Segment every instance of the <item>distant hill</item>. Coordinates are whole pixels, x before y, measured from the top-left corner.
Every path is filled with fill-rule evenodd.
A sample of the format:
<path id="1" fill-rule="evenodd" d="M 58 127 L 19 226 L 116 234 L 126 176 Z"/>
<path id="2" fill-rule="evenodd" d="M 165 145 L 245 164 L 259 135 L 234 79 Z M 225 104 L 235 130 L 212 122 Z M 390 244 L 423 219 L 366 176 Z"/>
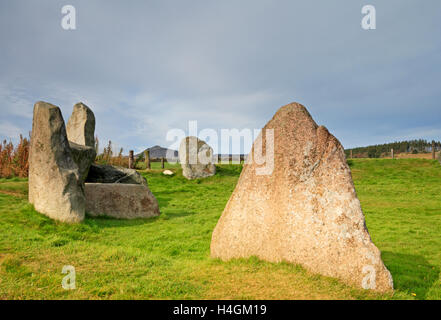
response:
<path id="1" fill-rule="evenodd" d="M 178 151 L 165 148 L 162 147 L 158 145 L 145 149 L 149 151 L 151 159 L 167 157 L 167 151 L 170 150 L 170 154 L 172 154 L 176 159 L 178 156 Z M 135 156 L 137 157 L 141 156 L 144 157 L 144 152 L 143 152 Z"/>
<path id="2" fill-rule="evenodd" d="M 430 152 L 432 151 L 432 141 L 420 139 L 421 140 L 415 140 L 403 141 L 363 147 L 359 147 L 345 150 L 346 155 L 348 158 L 352 149 L 353 158 L 378 158 L 383 157 L 390 154 L 391 149 L 394 149 L 394 154 L 407 153 L 416 153 L 414 154 Z M 435 142 L 435 147 L 436 151 L 441 150 L 441 141 Z"/>

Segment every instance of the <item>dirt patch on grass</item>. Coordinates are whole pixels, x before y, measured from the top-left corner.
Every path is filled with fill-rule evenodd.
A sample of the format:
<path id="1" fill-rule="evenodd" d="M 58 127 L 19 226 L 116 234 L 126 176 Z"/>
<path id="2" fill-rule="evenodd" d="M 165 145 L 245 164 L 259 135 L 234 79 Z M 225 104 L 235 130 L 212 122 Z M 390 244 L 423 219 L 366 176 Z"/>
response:
<path id="1" fill-rule="evenodd" d="M 25 196 L 26 195 L 21 192 L 17 191 L 1 190 L 0 189 L 0 194 L 10 195 L 12 196 L 24 198 Z"/>

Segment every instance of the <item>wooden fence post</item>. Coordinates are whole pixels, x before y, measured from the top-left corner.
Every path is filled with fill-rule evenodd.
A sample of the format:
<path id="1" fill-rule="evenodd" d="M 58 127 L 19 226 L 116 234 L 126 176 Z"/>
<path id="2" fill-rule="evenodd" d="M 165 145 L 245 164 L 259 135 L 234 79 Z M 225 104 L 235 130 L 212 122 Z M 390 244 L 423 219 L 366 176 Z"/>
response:
<path id="1" fill-rule="evenodd" d="M 165 159 L 163 156 L 161 159 L 161 166 L 163 170 L 164 168 Z"/>
<path id="2" fill-rule="evenodd" d="M 432 159 L 435 160 L 436 158 L 435 154 L 436 150 L 435 142 L 433 139 L 432 144 Z"/>
<path id="3" fill-rule="evenodd" d="M 131 150 L 129 152 L 129 169 L 133 169 L 134 167 L 134 152 L 135 151 Z"/>
<path id="4" fill-rule="evenodd" d="M 394 159 L 394 150 L 392 147 L 391 152 L 391 158 Z"/>
<path id="5" fill-rule="evenodd" d="M 144 155 L 145 153 L 145 157 L 146 169 L 151 169 L 150 159 L 150 155 L 149 150 L 145 150 Z"/>

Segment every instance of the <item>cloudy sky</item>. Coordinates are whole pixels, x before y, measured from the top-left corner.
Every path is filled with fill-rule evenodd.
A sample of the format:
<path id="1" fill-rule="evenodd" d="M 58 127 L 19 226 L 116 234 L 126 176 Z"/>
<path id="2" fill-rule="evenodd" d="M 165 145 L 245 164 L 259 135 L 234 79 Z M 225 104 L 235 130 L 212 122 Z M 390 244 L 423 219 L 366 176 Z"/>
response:
<path id="1" fill-rule="evenodd" d="M 294 101 L 304 104 L 318 123 L 326 126 L 346 148 L 412 138 L 441 139 L 441 1 L 437 0 L 332 0 L 224 0 L 98 1 L 80 0 L 44 1 L 6 0 L 0 2 L 0 137 L 16 139 L 19 133 L 28 133 L 31 129 L 33 103 L 41 99 L 60 106 L 66 121 L 75 103 L 81 101 L 92 107 L 97 119 L 96 133 L 102 142 L 111 139 L 117 146 L 138 151 L 156 144 L 169 146 L 166 136 L 169 129 L 178 128 L 188 131 L 188 120 L 198 120 L 198 129 L 261 128 L 281 106 Z M 367 4 L 375 5 L 377 13 L 377 30 L 363 30 L 361 8 Z M 76 30 L 63 31 L 61 8 L 68 3 L 76 8 Z"/>

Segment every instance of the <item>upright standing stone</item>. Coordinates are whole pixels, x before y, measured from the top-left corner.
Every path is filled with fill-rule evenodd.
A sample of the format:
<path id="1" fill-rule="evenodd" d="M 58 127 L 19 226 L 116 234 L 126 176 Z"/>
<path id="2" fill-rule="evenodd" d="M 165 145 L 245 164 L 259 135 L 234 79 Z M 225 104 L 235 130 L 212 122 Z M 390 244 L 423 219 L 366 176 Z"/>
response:
<path id="1" fill-rule="evenodd" d="M 432 159 L 435 160 L 436 158 L 436 145 L 434 139 L 432 142 Z"/>
<path id="2" fill-rule="evenodd" d="M 179 157 L 184 176 L 188 179 L 192 179 L 201 178 L 212 176 L 216 173 L 216 168 L 213 162 L 213 150 L 205 141 L 201 140 L 196 137 L 191 136 L 183 139 L 181 142 L 179 150 Z"/>
<path id="3" fill-rule="evenodd" d="M 75 223 L 83 220 L 85 213 L 85 199 L 78 167 L 73 159 L 72 154 L 66 134 L 65 124 L 59 108 L 48 103 L 42 102 L 37 102 L 34 107 L 29 162 L 29 202 L 33 204 L 36 210 L 54 219 L 64 222 Z"/>
<path id="4" fill-rule="evenodd" d="M 211 256 L 223 260 L 256 256 L 264 260 L 275 262 L 285 261 L 302 265 L 310 271 L 337 278 L 354 285 L 381 291 L 389 291 L 393 289 L 392 277 L 382 261 L 380 252 L 373 243 L 367 230 L 363 213 L 352 181 L 350 169 L 347 164 L 343 148 L 337 139 L 324 127 L 316 124 L 304 106 L 294 103 L 282 107 L 266 125 L 261 134 L 262 150 L 267 150 L 270 143 L 265 134 L 267 129 L 273 129 L 274 145 L 274 170 L 265 175 L 256 174 L 256 169 L 262 167 L 254 162 L 250 162 L 250 158 L 259 147 L 255 142 L 236 186 L 212 235 Z"/>
<path id="5" fill-rule="evenodd" d="M 94 133 L 95 129 L 95 117 L 93 113 L 89 107 L 84 104 L 80 102 L 75 105 L 71 116 L 68 121 L 67 126 L 67 132 L 68 140 L 75 143 L 79 145 L 83 145 L 91 147 L 94 147 L 95 141 Z"/>
<path id="6" fill-rule="evenodd" d="M 68 120 L 67 129 L 67 134 L 74 161 L 75 161 L 79 168 L 80 178 L 81 182 L 84 183 L 91 165 L 94 161 L 96 156 L 94 131 L 95 133 L 95 116 L 91 109 L 82 103 L 78 103 L 74 106 L 72 114 Z"/>

